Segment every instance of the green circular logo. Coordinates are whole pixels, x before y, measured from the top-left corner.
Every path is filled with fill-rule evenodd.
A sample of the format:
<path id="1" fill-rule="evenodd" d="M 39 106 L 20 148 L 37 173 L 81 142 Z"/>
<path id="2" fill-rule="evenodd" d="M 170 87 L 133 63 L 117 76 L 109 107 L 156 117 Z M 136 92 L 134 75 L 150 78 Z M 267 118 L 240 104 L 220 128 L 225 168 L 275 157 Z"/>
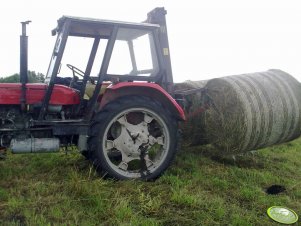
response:
<path id="1" fill-rule="evenodd" d="M 270 207 L 267 211 L 268 216 L 275 221 L 284 224 L 292 224 L 298 221 L 298 215 L 292 210 L 286 207 L 278 206 L 272 206 L 274 207 Z"/>

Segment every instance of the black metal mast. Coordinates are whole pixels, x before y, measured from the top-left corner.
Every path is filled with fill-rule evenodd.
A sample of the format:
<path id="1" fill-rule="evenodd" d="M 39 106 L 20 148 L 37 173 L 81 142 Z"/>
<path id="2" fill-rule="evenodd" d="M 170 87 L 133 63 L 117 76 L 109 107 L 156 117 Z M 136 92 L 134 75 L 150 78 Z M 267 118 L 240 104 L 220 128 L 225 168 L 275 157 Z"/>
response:
<path id="1" fill-rule="evenodd" d="M 172 71 L 170 54 L 168 38 L 167 31 L 166 17 L 167 11 L 163 8 L 165 7 L 158 7 L 153 10 L 147 14 L 147 19 L 145 22 L 156 24 L 159 24 L 160 26 L 159 38 L 163 54 L 165 73 L 166 73 L 163 79 L 163 86 L 171 95 L 173 92 L 173 76 Z"/>

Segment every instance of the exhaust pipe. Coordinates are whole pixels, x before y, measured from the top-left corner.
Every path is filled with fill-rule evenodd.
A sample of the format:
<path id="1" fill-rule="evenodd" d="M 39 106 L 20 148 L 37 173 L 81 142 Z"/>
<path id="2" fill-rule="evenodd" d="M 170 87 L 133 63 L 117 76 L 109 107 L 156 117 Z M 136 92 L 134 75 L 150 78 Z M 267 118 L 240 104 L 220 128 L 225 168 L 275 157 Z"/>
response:
<path id="1" fill-rule="evenodd" d="M 59 139 L 55 138 L 29 138 L 25 139 L 12 139 L 10 145 L 11 152 L 15 154 L 20 153 L 43 153 L 54 152 L 58 152 L 60 147 L 60 143 Z"/>
<path id="2" fill-rule="evenodd" d="M 32 21 L 24 21 L 26 22 L 21 22 L 22 26 L 22 34 L 20 37 L 20 83 L 22 84 L 21 99 L 20 97 L 21 110 L 24 111 L 26 110 L 26 84 L 28 81 L 28 37 L 26 34 L 26 25 L 27 25 Z"/>

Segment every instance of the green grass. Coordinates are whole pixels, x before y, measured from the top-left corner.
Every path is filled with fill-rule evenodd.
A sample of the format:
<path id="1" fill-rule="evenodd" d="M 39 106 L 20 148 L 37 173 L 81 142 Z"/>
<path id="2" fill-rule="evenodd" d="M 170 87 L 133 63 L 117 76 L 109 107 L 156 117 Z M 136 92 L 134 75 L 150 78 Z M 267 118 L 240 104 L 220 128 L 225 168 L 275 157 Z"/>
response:
<path id="1" fill-rule="evenodd" d="M 215 151 L 210 146 L 184 147 L 178 154 L 174 163 L 163 176 L 154 182 L 104 180 L 100 178 L 88 162 L 79 154 L 75 152 L 51 154 L 8 155 L 6 160 L 0 162 L 0 225 L 143 225 L 257 225 L 278 225 L 268 218 L 266 214 L 267 208 L 274 205 L 283 205 L 291 208 L 301 215 L 301 138 L 290 143 L 276 146 L 242 156 L 237 156 L 235 161 L 231 158 L 213 157 L 210 153 Z M 286 187 L 287 191 L 278 195 L 267 195 L 264 190 L 272 184 L 280 184 Z"/>

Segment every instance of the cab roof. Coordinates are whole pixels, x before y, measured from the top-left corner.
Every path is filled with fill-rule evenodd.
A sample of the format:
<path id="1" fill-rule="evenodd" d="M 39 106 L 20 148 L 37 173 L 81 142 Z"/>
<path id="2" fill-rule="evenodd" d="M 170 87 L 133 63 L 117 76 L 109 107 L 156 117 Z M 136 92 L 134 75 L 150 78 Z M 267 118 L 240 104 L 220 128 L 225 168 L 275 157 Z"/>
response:
<path id="1" fill-rule="evenodd" d="M 58 26 L 52 31 L 53 35 L 62 30 L 65 24 L 69 24 L 70 22 L 69 29 L 69 35 L 73 36 L 88 37 L 108 37 L 112 31 L 115 27 L 127 29 L 134 29 L 130 32 L 126 32 L 120 33 L 118 39 L 126 40 L 135 38 L 147 33 L 152 30 L 158 29 L 160 26 L 156 24 L 146 23 L 139 23 L 119 21 L 98 19 L 92 18 L 79 17 L 67 16 L 62 16 L 58 21 Z"/>

